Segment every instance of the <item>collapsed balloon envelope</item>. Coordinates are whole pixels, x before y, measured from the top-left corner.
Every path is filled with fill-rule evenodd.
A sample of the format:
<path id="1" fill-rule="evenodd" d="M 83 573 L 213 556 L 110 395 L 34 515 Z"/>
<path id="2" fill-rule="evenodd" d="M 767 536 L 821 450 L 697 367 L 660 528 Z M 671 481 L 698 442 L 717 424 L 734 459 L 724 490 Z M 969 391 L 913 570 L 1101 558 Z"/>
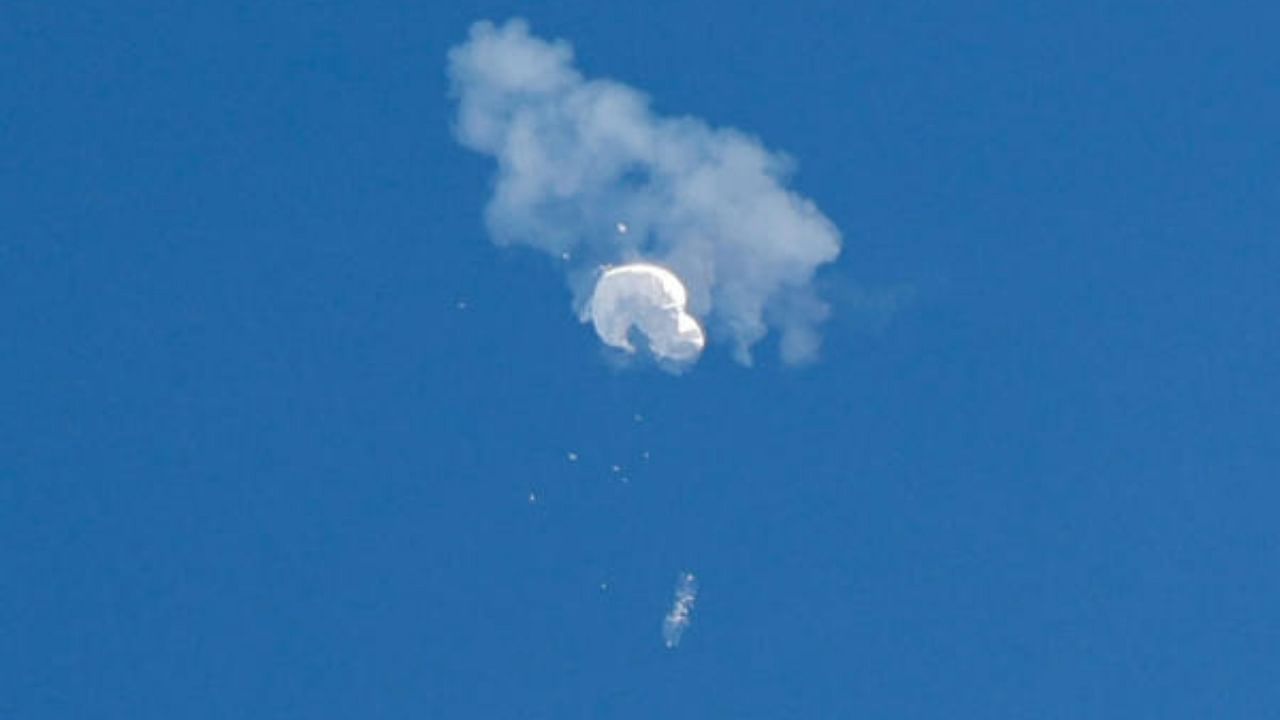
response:
<path id="1" fill-rule="evenodd" d="M 606 269 L 597 280 L 588 308 L 589 315 L 597 334 L 604 343 L 630 353 L 637 352 L 631 341 L 632 330 L 639 332 L 647 340 L 649 351 L 659 358 L 676 361 L 688 361 L 697 358 L 705 347 L 705 335 L 699 323 L 687 310 L 687 294 L 684 285 L 674 273 L 660 266 L 646 263 L 634 263 Z"/>

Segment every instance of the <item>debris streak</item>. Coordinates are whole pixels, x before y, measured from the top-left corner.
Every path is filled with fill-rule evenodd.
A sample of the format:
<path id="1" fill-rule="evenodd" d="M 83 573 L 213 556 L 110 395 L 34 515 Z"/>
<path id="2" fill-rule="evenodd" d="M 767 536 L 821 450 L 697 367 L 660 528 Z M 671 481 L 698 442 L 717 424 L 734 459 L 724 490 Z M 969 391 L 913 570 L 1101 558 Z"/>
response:
<path id="1" fill-rule="evenodd" d="M 683 572 L 677 582 L 672 607 L 664 618 L 662 631 L 664 642 L 667 648 L 674 648 L 678 646 L 685 630 L 691 622 L 691 615 L 698 591 L 697 580 L 693 573 Z"/>

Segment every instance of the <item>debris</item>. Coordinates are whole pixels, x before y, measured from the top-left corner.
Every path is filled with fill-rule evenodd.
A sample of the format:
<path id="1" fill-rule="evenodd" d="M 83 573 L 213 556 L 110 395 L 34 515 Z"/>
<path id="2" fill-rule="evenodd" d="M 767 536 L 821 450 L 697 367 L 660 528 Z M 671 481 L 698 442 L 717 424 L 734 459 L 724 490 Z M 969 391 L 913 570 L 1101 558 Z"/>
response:
<path id="1" fill-rule="evenodd" d="M 690 616 L 695 602 L 698 589 L 695 576 L 690 572 L 683 572 L 677 582 L 673 604 L 663 623 L 663 635 L 665 644 L 669 648 L 675 648 L 679 643 L 684 632 L 691 620 Z"/>

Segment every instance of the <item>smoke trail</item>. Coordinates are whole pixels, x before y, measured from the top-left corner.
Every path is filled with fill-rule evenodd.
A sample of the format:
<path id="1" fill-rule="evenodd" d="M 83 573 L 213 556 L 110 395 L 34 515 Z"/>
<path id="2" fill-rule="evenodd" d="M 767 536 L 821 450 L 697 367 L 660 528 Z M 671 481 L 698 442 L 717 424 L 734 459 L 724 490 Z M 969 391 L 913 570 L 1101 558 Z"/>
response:
<path id="1" fill-rule="evenodd" d="M 673 604 L 663 623 L 663 636 L 665 644 L 668 648 L 675 648 L 679 643 L 684 632 L 691 620 L 690 616 L 695 602 L 698 589 L 695 576 L 691 573 L 686 572 L 681 574 L 676 586 Z"/>
<path id="2" fill-rule="evenodd" d="M 499 26 L 483 21 L 472 26 L 469 39 L 449 52 L 449 73 L 458 108 L 455 132 L 462 145 L 495 158 L 498 166 L 494 191 L 486 209 L 485 222 L 495 243 L 532 245 L 564 261 L 579 317 L 587 321 L 598 266 L 642 262 L 670 270 L 688 290 L 688 313 L 703 320 L 713 339 L 729 341 L 739 362 L 751 363 L 750 348 L 772 329 L 780 332 L 780 353 L 787 363 L 811 359 L 818 347 L 817 327 L 827 312 L 810 285 L 816 268 L 835 259 L 840 249 L 840 233 L 813 203 L 783 187 L 789 162 L 738 130 L 713 128 L 696 118 L 655 116 L 642 92 L 611 80 L 585 80 L 572 65 L 572 49 L 563 41 L 548 42 L 530 35 L 526 22 L 513 20 Z"/>

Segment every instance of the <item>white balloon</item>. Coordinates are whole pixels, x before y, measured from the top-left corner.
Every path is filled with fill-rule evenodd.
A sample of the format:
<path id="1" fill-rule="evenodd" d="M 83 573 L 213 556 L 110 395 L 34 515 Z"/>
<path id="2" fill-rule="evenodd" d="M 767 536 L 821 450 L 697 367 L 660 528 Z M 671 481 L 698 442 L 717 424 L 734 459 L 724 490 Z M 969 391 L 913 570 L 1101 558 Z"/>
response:
<path id="1" fill-rule="evenodd" d="M 634 263 L 607 269 L 598 279 L 589 306 L 590 316 L 599 337 L 607 344 L 630 353 L 637 352 L 629 337 L 633 329 L 638 330 L 648 341 L 649 350 L 657 357 L 682 362 L 695 359 L 705 347 L 705 335 L 699 323 L 687 310 L 687 292 L 679 278 L 666 268 L 648 263 Z"/>

